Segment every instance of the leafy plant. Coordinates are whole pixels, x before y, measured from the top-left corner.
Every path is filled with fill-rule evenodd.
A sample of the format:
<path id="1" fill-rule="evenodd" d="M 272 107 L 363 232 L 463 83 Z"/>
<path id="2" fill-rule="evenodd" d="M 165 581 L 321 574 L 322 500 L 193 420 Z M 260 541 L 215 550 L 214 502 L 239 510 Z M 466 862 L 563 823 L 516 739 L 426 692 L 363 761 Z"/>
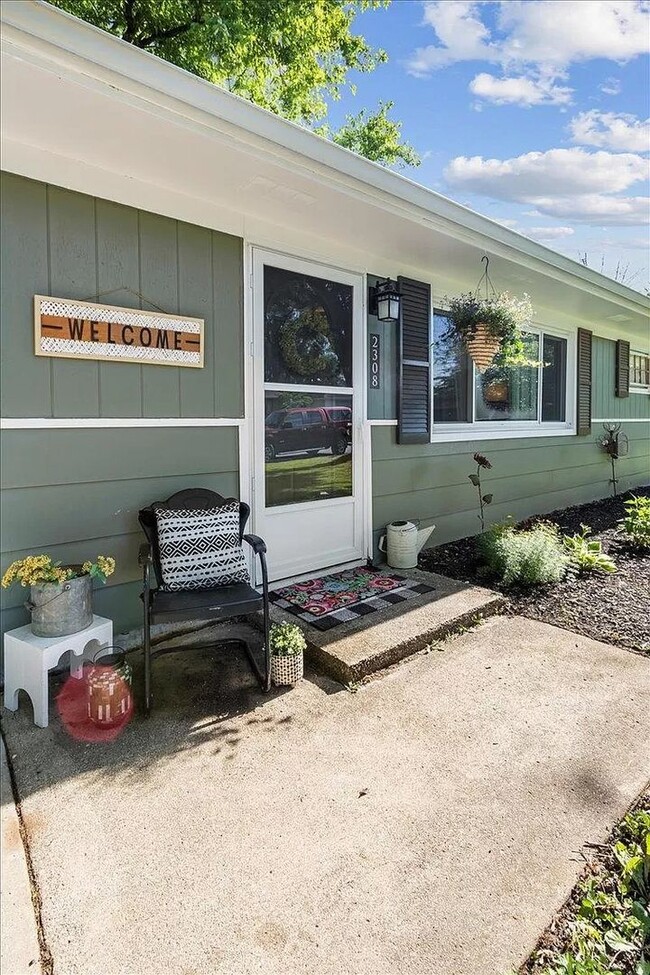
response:
<path id="1" fill-rule="evenodd" d="M 532 586 L 558 582 L 565 576 L 570 560 L 564 549 L 556 526 L 545 523 L 539 523 L 529 530 L 516 530 L 511 521 L 493 526 L 479 538 L 478 548 L 489 571 L 500 579 L 505 586 L 519 585 Z"/>
<path id="2" fill-rule="evenodd" d="M 602 551 L 602 544 L 600 540 L 588 538 L 591 533 L 591 528 L 581 523 L 581 532 L 570 536 L 564 536 L 562 540 L 564 547 L 568 553 L 571 566 L 581 573 L 597 571 L 608 573 L 613 573 L 617 570 L 614 561 Z"/>
<path id="3" fill-rule="evenodd" d="M 482 297 L 475 293 L 467 293 L 447 300 L 449 308 L 447 315 L 454 330 L 465 346 L 476 336 L 479 328 L 483 327 L 489 336 L 499 341 L 499 350 L 502 364 L 507 365 L 529 364 L 531 358 L 527 355 L 522 335 L 522 327 L 533 318 L 533 309 L 528 294 L 519 299 L 507 292 Z"/>
<path id="4" fill-rule="evenodd" d="M 493 499 L 493 494 L 489 493 L 484 495 L 482 491 L 481 474 L 482 469 L 488 470 L 492 468 L 492 464 L 486 457 L 479 453 L 474 453 L 473 458 L 477 465 L 476 473 L 471 473 L 468 477 L 472 484 L 477 487 L 479 506 L 479 513 L 478 517 L 481 523 L 482 531 L 485 531 L 485 506 L 491 504 Z"/>
<path id="5" fill-rule="evenodd" d="M 650 957 L 647 952 L 650 941 L 650 915 L 648 911 L 648 899 L 650 895 L 650 811 L 642 808 L 628 814 L 618 828 L 616 838 L 601 856 L 602 861 L 594 872 L 579 882 L 576 892 L 577 910 L 565 927 L 563 947 L 540 951 L 526 970 L 539 975 L 650 975 Z"/>
<path id="6" fill-rule="evenodd" d="M 275 656 L 294 656 L 305 650 L 306 646 L 304 635 L 301 629 L 298 625 L 286 621 L 271 626 L 270 635 L 271 652 Z"/>
<path id="7" fill-rule="evenodd" d="M 625 516 L 619 523 L 623 524 L 623 529 L 633 544 L 640 548 L 650 548 L 650 496 L 635 496 L 624 502 L 626 512 Z"/>
<path id="8" fill-rule="evenodd" d="M 41 554 L 14 561 L 8 568 L 2 578 L 1 584 L 2 588 L 7 588 L 18 580 L 23 587 L 45 583 L 60 584 L 72 579 L 87 574 L 103 583 L 115 571 L 115 562 L 114 558 L 98 555 L 95 562 L 87 561 L 80 565 L 68 565 L 64 566 L 60 562 L 54 562 L 50 556 Z"/>

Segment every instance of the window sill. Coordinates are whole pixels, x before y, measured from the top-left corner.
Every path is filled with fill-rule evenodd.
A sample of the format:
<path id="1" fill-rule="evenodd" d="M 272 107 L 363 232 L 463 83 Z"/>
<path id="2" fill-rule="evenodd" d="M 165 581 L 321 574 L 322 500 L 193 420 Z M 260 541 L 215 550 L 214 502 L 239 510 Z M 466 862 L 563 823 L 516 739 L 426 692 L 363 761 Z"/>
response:
<path id="1" fill-rule="evenodd" d="M 636 387 L 630 386 L 629 390 L 630 394 L 650 395 L 650 387 Z"/>
<path id="2" fill-rule="evenodd" d="M 575 434 L 574 428 L 565 424 L 533 424 L 529 427 L 509 425 L 503 425 L 496 429 L 488 428 L 479 424 L 465 425 L 434 425 L 431 439 L 431 443 L 481 441 L 485 440 L 522 439 L 546 437 L 571 436 Z"/>

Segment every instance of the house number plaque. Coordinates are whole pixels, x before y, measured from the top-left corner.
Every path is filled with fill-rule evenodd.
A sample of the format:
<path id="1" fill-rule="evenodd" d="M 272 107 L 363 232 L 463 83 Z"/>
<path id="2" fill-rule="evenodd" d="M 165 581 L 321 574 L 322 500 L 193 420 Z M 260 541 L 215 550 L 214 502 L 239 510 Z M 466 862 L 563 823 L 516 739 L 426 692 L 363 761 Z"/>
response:
<path id="1" fill-rule="evenodd" d="M 46 356 L 201 368 L 204 363 L 204 320 L 161 313 L 37 295 L 35 299 L 35 355 Z"/>
<path id="2" fill-rule="evenodd" d="M 371 389 L 381 389 L 381 339 L 379 334 L 375 333 L 370 333 L 370 360 L 369 364 L 370 386 Z"/>

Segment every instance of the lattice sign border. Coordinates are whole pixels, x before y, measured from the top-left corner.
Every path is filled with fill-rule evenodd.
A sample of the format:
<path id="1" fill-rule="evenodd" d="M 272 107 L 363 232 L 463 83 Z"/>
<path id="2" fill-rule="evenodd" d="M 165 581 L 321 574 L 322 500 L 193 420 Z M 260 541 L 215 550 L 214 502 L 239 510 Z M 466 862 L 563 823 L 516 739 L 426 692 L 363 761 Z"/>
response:
<path id="1" fill-rule="evenodd" d="M 39 295 L 34 295 L 35 355 L 40 356 L 200 368 L 204 366 L 204 319 Z"/>

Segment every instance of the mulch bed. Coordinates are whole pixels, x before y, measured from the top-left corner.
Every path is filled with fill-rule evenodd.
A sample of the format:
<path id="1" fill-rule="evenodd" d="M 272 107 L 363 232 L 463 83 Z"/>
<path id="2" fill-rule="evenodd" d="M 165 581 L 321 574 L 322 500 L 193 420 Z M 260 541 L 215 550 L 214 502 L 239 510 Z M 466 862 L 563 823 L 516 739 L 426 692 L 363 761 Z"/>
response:
<path id="1" fill-rule="evenodd" d="M 624 513 L 623 502 L 633 495 L 650 495 L 650 487 L 644 487 L 616 498 L 608 498 L 553 512 L 521 523 L 519 527 L 528 527 L 536 521 L 554 522 L 565 535 L 578 532 L 582 523 L 591 526 L 594 538 L 601 539 L 603 549 L 617 564 L 617 572 L 613 574 L 594 573 L 568 577 L 560 583 L 526 589 L 506 589 L 482 570 L 476 548 L 476 537 L 466 538 L 424 551 L 420 557 L 419 568 L 502 591 L 508 600 L 505 612 L 541 620 L 595 639 L 638 651 L 650 652 L 650 552 L 635 551 L 627 543 L 617 524 Z"/>

